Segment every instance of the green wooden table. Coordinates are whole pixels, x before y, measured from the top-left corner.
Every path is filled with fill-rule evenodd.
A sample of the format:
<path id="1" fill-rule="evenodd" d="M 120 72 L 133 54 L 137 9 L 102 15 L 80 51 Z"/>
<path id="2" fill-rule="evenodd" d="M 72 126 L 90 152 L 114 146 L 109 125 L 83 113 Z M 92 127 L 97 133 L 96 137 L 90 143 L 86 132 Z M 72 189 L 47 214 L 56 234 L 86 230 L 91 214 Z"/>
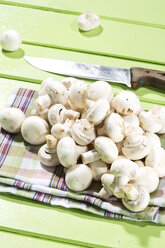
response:
<path id="1" fill-rule="evenodd" d="M 12 53 L 0 51 L 0 110 L 4 107 L 12 90 L 17 87 L 24 87 L 34 89 L 38 89 L 42 80 L 51 74 L 38 70 L 32 67 L 24 61 L 23 55 L 47 57 L 128 68 L 135 66 L 139 66 L 154 69 L 165 70 L 165 17 L 164 13 L 165 5 L 164 0 L 133 0 L 100 0 L 8 0 L 0 1 L 0 33 L 10 28 L 18 30 L 21 34 L 23 38 L 23 43 L 22 48 L 17 51 Z M 160 247 L 164 247 L 165 241 L 165 231 L 164 226 L 143 222 L 136 222 L 113 219 L 108 219 L 96 216 L 82 211 L 67 209 L 60 207 L 53 207 L 5 194 L 0 194 L 0 247 L 45 247 L 74 248 L 83 247 L 104 247 L 129 248 L 146 247 L 151 248 Z M 101 16 L 101 27 L 95 31 L 85 33 L 78 30 L 76 23 L 78 15 L 87 10 L 93 10 Z M 165 106 L 165 93 L 149 88 L 141 88 L 135 92 L 139 97 L 144 108 L 150 108 L 154 102 Z M 113 85 L 115 94 L 126 87 L 119 86 Z M 54 75 L 55 80 L 62 80 L 64 76 Z"/>

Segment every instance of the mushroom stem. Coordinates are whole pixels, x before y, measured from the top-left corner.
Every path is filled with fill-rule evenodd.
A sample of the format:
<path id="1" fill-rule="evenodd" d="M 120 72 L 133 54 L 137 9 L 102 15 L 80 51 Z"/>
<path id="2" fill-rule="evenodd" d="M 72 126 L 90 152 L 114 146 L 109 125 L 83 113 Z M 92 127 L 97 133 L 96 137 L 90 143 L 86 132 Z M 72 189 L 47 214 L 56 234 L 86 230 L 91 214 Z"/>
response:
<path id="1" fill-rule="evenodd" d="M 91 163 L 100 159 L 99 155 L 95 149 L 93 149 L 89 151 L 81 154 L 81 157 L 83 164 L 87 164 Z"/>
<path id="2" fill-rule="evenodd" d="M 46 152 L 51 153 L 55 152 L 57 145 L 58 140 L 55 138 L 53 137 L 55 136 L 49 135 L 46 136 L 46 141 L 47 147 Z"/>
<path id="3" fill-rule="evenodd" d="M 116 176 L 116 184 L 119 186 L 126 185 L 128 183 L 129 179 L 129 177 L 127 176 Z"/>
<path id="4" fill-rule="evenodd" d="M 104 187 L 98 192 L 100 193 L 98 193 L 100 198 L 107 199 L 113 195 L 112 191 L 110 194 L 110 190 L 108 193 Z"/>

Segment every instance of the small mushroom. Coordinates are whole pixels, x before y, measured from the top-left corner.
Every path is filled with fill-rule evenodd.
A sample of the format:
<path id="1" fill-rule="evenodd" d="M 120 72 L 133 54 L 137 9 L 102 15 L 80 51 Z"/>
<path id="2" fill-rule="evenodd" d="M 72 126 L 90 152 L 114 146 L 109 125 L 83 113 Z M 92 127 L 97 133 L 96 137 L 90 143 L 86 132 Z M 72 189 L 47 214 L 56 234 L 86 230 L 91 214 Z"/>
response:
<path id="1" fill-rule="evenodd" d="M 96 181 L 100 181 L 103 174 L 107 173 L 107 171 L 108 167 L 106 163 L 101 160 L 97 160 L 97 161 L 90 163 L 89 162 L 89 167 L 91 168 L 93 180 Z"/>
<path id="2" fill-rule="evenodd" d="M 138 212 L 142 211 L 147 207 L 149 203 L 150 197 L 148 190 L 144 187 L 137 185 L 132 185 L 135 186 L 138 192 L 137 198 L 136 198 L 133 200 L 129 199 L 129 196 L 128 198 L 126 194 L 124 198 L 122 198 L 122 202 L 125 207 L 129 210 L 133 212 Z"/>
<path id="3" fill-rule="evenodd" d="M 83 164 L 78 164 L 69 168 L 66 173 L 65 180 L 68 187 L 70 189 L 77 192 L 78 191 L 82 191 L 88 188 L 90 185 L 92 181 L 92 172 L 90 168 L 87 165 Z"/>
<path id="4" fill-rule="evenodd" d="M 20 48 L 22 41 L 22 39 L 19 33 L 15 30 L 8 30 L 4 32 L 1 37 L 0 42 L 3 49 L 7 51 L 15 51 Z"/>
<path id="5" fill-rule="evenodd" d="M 65 86 L 67 90 L 69 90 L 72 84 L 77 83 L 78 80 L 76 78 L 70 77 L 65 78 L 62 82 L 63 85 Z"/>
<path id="6" fill-rule="evenodd" d="M 126 115 L 130 115 L 134 114 L 137 115 L 140 111 L 141 110 L 141 106 L 140 102 L 138 98 L 133 92 L 127 91 L 121 91 L 113 100 L 112 105 L 114 109 L 115 109 L 117 113 Z"/>
<path id="7" fill-rule="evenodd" d="M 159 177 L 164 177 L 165 175 L 165 150 L 163 148 L 155 146 L 154 145 L 151 149 L 150 153 L 149 154 L 145 159 L 145 165 L 153 168 L 156 172 Z"/>
<path id="8" fill-rule="evenodd" d="M 154 116 L 158 119 L 161 124 L 162 127 L 161 128 L 158 132 L 160 134 L 164 134 L 165 132 L 165 107 L 163 106 L 153 105 L 153 106 L 150 111 L 152 114 Z"/>
<path id="9" fill-rule="evenodd" d="M 117 147 L 113 141 L 109 138 L 108 137 L 100 136 L 101 137 L 97 137 L 94 142 L 94 146 L 96 150 L 100 156 L 100 157 L 105 163 L 110 164 L 116 159 L 117 159 L 118 155 L 118 151 Z"/>
<path id="10" fill-rule="evenodd" d="M 104 120 L 107 115 L 109 110 L 110 110 L 110 106 L 108 100 L 106 99 L 101 99 L 97 101 L 96 102 L 88 100 L 86 101 L 88 106 L 86 119 L 90 122 L 94 124 L 94 125 L 98 125 L 99 124 Z"/>
<path id="11" fill-rule="evenodd" d="M 98 15 L 91 11 L 88 11 L 84 13 L 79 16 L 77 20 L 77 23 L 80 30 L 87 31 L 97 28 L 100 24 L 100 19 Z"/>
<path id="12" fill-rule="evenodd" d="M 79 119 L 81 120 L 76 120 L 71 129 L 71 135 L 73 139 L 74 139 L 77 144 L 82 145 L 87 145 L 91 143 L 96 137 L 94 126 L 94 125 L 88 122 L 88 120 L 84 119 Z"/>
<path id="13" fill-rule="evenodd" d="M 23 112 L 20 109 L 12 107 L 10 107 L 2 110 L 0 114 L 0 123 L 3 129 L 11 133 L 15 133 L 20 132 L 21 128 L 21 126 L 25 118 L 25 116 Z"/>
<path id="14" fill-rule="evenodd" d="M 93 83 L 89 86 L 89 87 L 87 91 L 87 97 L 89 100 L 96 101 L 103 98 L 108 100 L 109 104 L 110 103 L 112 99 L 114 94 L 111 85 L 104 81 L 97 81 Z"/>
<path id="15" fill-rule="evenodd" d="M 151 111 L 141 111 L 139 115 L 140 126 L 145 130 L 148 132 L 156 133 L 160 131 L 162 127 L 162 123 L 160 121 L 157 117 L 153 115 Z"/>
<path id="16" fill-rule="evenodd" d="M 85 152 L 81 154 L 81 157 L 83 164 L 88 164 L 96 161 L 100 159 L 100 157 L 98 153 L 95 149 L 92 149 L 92 150 Z"/>
<path id="17" fill-rule="evenodd" d="M 56 166 L 60 164 L 57 154 L 56 150 L 57 144 L 57 139 L 56 139 L 51 135 L 47 135 L 46 138 L 46 144 L 41 147 L 38 152 L 38 157 L 40 162 L 44 165 L 49 167 L 54 166 Z"/>
<path id="18" fill-rule="evenodd" d="M 31 116 L 27 118 L 26 118 L 23 123 L 21 128 L 21 132 L 24 139 L 29 143 L 35 145 L 43 144 L 46 140 L 46 135 L 49 134 L 49 127 L 47 122 L 41 118 L 37 116 Z"/>
<path id="19" fill-rule="evenodd" d="M 59 123 L 58 123 L 52 126 L 51 130 L 51 134 L 56 138 L 59 140 L 67 136 L 70 136 L 70 130 L 74 122 L 73 120 L 65 119 L 67 120 L 63 123 L 65 124 Z"/>

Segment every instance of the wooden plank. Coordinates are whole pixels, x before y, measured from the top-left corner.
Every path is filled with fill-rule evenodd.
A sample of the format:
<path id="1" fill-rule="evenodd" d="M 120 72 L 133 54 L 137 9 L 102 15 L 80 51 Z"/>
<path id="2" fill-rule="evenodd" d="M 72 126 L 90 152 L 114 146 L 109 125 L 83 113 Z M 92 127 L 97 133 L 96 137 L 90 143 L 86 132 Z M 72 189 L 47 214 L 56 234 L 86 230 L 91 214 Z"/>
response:
<path id="1" fill-rule="evenodd" d="M 161 28 L 165 28 L 165 23 L 164 12 L 165 4 L 164 0 L 160 0 L 156 1 L 152 0 L 138 0 L 134 1 L 130 0 L 117 0 L 113 1 L 107 0 L 98 1 L 94 0 L 63 0 L 65 1 L 57 0 L 55 1 L 53 0 L 0 0 L 0 3 L 3 3 L 11 5 L 21 6 L 46 10 L 58 12 L 68 13 L 77 15 L 88 10 L 92 10 L 100 15 L 102 19 L 107 19 L 121 22 L 125 22 L 155 27 Z"/>
<path id="2" fill-rule="evenodd" d="M 49 76 L 53 76 L 57 80 L 61 81 L 65 77 L 55 74 L 51 74 L 37 69 L 28 64 L 23 58 L 23 55 L 43 57 L 54 58 L 60 59 L 77 61 L 89 63 L 94 63 L 103 65 L 127 68 L 131 67 L 136 66 L 153 69 L 161 70 L 165 71 L 165 67 L 163 66 L 137 62 L 133 61 L 114 58 L 103 56 L 82 53 L 78 52 L 68 51 L 37 46 L 23 45 L 21 49 L 15 52 L 10 53 L 8 52 L 4 52 L 0 53 L 0 65 L 1 63 L 0 72 L 0 77 L 4 77 L 12 79 L 27 81 L 35 83 L 40 83 L 44 79 Z M 141 101 L 162 104 L 160 105 L 165 105 L 165 100 L 164 93 L 158 90 L 145 87 L 141 88 L 141 89 L 134 91 L 137 94 Z M 129 89 L 120 84 L 112 84 L 115 93 L 116 93 L 123 89 Z M 3 80 L 0 81 L 3 83 Z"/>
<path id="3" fill-rule="evenodd" d="M 45 240 L 41 238 L 37 238 L 24 235 L 22 235 L 15 233 L 0 231 L 0 243 L 1 247 L 8 248 L 15 247 L 20 248 L 24 247 L 25 248 L 34 248 L 32 247 L 39 248 L 61 248 L 82 248 L 82 246 L 80 246 L 64 243 L 54 241 L 46 240 Z"/>
<path id="4" fill-rule="evenodd" d="M 148 61 L 154 63 L 165 65 L 165 51 L 164 46 L 165 34 L 165 30 L 149 27 L 111 21 L 107 20 L 103 20 L 100 28 L 89 32 L 80 32 L 77 27 L 75 15 L 68 15 L 61 13 L 50 12 L 34 9 L 19 7 L 4 5 L 0 5 L 0 13 L 1 11 L 0 20 L 1 24 L 0 28 L 0 32 L 10 28 L 17 29 L 22 35 L 24 43 L 43 45 L 51 47 L 64 48 L 71 50 L 103 55 L 114 57 L 143 61 Z"/>

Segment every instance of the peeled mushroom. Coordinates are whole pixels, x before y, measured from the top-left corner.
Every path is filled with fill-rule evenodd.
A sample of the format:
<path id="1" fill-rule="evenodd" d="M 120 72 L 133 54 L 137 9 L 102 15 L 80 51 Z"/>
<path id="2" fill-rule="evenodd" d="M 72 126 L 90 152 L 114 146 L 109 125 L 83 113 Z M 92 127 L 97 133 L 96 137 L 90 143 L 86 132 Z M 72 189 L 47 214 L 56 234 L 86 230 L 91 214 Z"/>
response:
<path id="1" fill-rule="evenodd" d="M 112 87 L 107 82 L 103 81 L 97 81 L 93 83 L 89 86 L 89 87 L 87 91 L 87 97 L 89 100 L 96 101 L 102 98 L 107 99 L 109 103 L 110 103 L 112 99 L 114 94 L 113 91 Z"/>
<path id="2" fill-rule="evenodd" d="M 69 168 L 66 173 L 65 180 L 68 187 L 70 189 L 74 191 L 82 191 L 88 188 L 90 185 L 92 181 L 92 172 L 90 168 L 87 165 L 83 164 L 78 164 Z"/>
<path id="3" fill-rule="evenodd" d="M 6 108 L 1 111 L 0 116 L 0 123 L 3 129 L 11 133 L 15 133 L 20 132 L 21 128 L 21 126 L 25 118 L 25 116 L 23 112 L 19 109 L 18 108 L 10 107 L 11 108 Z"/>
<path id="4" fill-rule="evenodd" d="M 76 120 L 71 129 L 71 134 L 72 138 L 76 141 L 77 144 L 82 145 L 87 145 L 91 143 L 96 137 L 94 126 L 94 125 L 90 123 L 85 119 L 79 119 L 81 120 Z"/>
<path id="5" fill-rule="evenodd" d="M 49 127 L 47 122 L 41 118 L 37 116 L 31 116 L 27 118 L 26 118 L 23 123 L 21 128 L 21 132 L 24 139 L 29 143 L 35 145 L 43 144 L 46 140 L 46 135 L 49 134 Z"/>
<path id="6" fill-rule="evenodd" d="M 95 14 L 95 13 L 91 11 L 88 11 L 82 14 L 78 17 L 77 22 L 79 29 L 80 29 L 84 31 L 88 31 L 96 28 L 100 25 L 100 20 L 99 16 Z"/>
<path id="7" fill-rule="evenodd" d="M 101 176 L 107 172 L 107 164 L 101 160 L 96 161 L 91 163 L 89 163 L 89 167 L 91 168 L 93 180 L 95 181 L 99 181 L 101 180 Z"/>
<path id="8" fill-rule="evenodd" d="M 118 155 L 118 151 L 117 147 L 113 141 L 109 138 L 108 137 L 100 136 L 101 137 L 97 137 L 94 142 L 94 146 L 96 150 L 100 156 L 100 157 L 105 163 L 110 164 L 116 159 L 117 159 Z"/>
<path id="9" fill-rule="evenodd" d="M 160 131 L 162 127 L 162 124 L 159 119 L 154 116 L 151 112 L 152 111 L 141 111 L 139 115 L 140 126 L 145 130 L 148 132 L 156 133 Z"/>
<path id="10" fill-rule="evenodd" d="M 127 91 L 121 91 L 113 100 L 113 104 L 112 102 L 113 107 L 116 111 L 117 113 L 126 115 L 130 115 L 134 114 L 136 115 L 140 112 L 141 108 L 141 106 L 140 102 L 138 98 L 133 92 Z"/>

